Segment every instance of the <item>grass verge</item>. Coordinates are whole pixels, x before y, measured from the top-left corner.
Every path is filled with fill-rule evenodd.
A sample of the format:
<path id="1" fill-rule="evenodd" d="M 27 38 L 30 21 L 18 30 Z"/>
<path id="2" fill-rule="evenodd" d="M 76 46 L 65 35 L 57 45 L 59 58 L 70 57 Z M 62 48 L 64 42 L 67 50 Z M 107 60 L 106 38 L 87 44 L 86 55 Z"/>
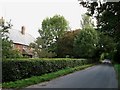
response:
<path id="1" fill-rule="evenodd" d="M 120 64 L 115 64 L 114 66 L 117 73 L 118 83 L 118 88 L 120 88 Z"/>
<path id="2" fill-rule="evenodd" d="M 48 81 L 57 77 L 65 75 L 73 72 L 87 68 L 92 66 L 96 64 L 90 64 L 86 65 L 79 66 L 72 68 L 68 68 L 61 70 L 60 70 L 56 72 L 51 73 L 42 75 L 40 76 L 34 76 L 30 78 L 19 80 L 14 82 L 2 83 L 2 88 L 17 88 L 18 89 L 26 87 L 32 85 L 46 81 Z"/>
<path id="3" fill-rule="evenodd" d="M 49 60 L 47 61 L 52 60 L 85 60 L 87 59 L 81 58 L 80 59 L 74 58 L 12 58 L 12 60 Z M 11 60 L 11 58 L 10 58 L 6 60 Z"/>

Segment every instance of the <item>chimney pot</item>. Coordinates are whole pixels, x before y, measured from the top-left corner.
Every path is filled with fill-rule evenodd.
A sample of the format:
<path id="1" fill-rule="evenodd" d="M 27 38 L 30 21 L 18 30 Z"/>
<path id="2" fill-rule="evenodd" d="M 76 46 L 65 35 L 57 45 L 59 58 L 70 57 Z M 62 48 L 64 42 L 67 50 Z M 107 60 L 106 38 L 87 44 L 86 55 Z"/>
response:
<path id="1" fill-rule="evenodd" d="M 23 26 L 22 25 L 21 30 L 22 35 L 25 35 L 25 26 Z"/>

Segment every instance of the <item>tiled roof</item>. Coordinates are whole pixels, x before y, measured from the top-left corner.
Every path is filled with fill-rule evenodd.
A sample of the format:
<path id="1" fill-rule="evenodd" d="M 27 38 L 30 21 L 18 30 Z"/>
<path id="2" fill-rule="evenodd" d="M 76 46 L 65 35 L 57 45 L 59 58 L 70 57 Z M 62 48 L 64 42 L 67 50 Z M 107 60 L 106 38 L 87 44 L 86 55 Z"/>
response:
<path id="1" fill-rule="evenodd" d="M 30 43 L 35 41 L 35 38 L 30 35 L 31 34 L 25 33 L 24 36 L 21 32 L 21 31 L 13 29 L 10 29 L 9 32 L 8 37 L 9 35 L 10 40 L 12 40 L 14 44 L 15 43 L 26 45 L 29 45 Z"/>

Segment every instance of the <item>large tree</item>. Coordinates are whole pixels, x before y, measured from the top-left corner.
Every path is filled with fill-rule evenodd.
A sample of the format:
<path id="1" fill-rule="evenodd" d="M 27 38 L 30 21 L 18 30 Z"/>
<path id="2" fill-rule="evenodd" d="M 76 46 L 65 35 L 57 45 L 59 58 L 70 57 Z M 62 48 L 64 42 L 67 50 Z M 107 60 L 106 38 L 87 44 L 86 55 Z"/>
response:
<path id="1" fill-rule="evenodd" d="M 59 37 L 60 39 L 64 34 L 66 30 L 67 32 L 68 27 L 68 23 L 66 19 L 62 16 L 58 15 L 55 15 L 55 16 L 48 18 L 44 19 L 42 23 L 42 28 L 38 30 L 38 31 L 40 35 L 40 37 L 38 37 L 35 45 L 36 46 L 38 47 L 36 48 L 39 55 L 40 57 L 40 54 L 42 51 L 50 53 L 53 52 L 55 52 L 56 48 L 56 43 Z"/>
<path id="2" fill-rule="evenodd" d="M 90 18 L 90 17 L 85 14 L 84 16 L 83 14 L 82 26 L 83 28 L 82 29 L 75 39 L 74 44 L 74 53 L 76 53 L 76 57 L 81 57 L 90 58 L 94 56 L 95 51 L 97 47 L 98 41 L 98 34 L 96 30 L 95 32 L 95 29 L 93 27 L 92 22 Z"/>
<path id="3" fill-rule="evenodd" d="M 57 41 L 57 39 L 61 37 L 62 35 L 63 37 L 64 32 L 67 31 L 68 27 L 68 23 L 64 17 L 59 15 L 55 15 L 55 16 L 48 18 L 44 19 L 42 23 L 42 27 L 43 28 L 39 29 L 39 33 L 42 40 L 43 39 L 44 42 L 45 40 L 46 47 L 50 46 L 52 44 L 56 41 Z"/>
<path id="4" fill-rule="evenodd" d="M 98 59 L 104 54 L 107 53 L 109 57 L 109 59 L 113 59 L 113 54 L 115 50 L 116 52 L 116 43 L 115 43 L 113 38 L 108 35 L 107 35 L 102 32 L 98 32 L 99 36 L 99 43 L 98 43 L 95 55 L 96 57 L 97 55 Z M 107 57 L 106 56 L 106 58 L 107 58 Z"/>
<path id="5" fill-rule="evenodd" d="M 73 51 L 73 46 L 75 37 L 79 34 L 80 30 L 81 29 L 76 29 L 78 30 L 71 31 L 67 31 L 64 35 L 64 36 L 58 39 L 57 44 L 57 48 L 56 52 L 58 57 L 74 57 L 75 53 Z"/>
<path id="6" fill-rule="evenodd" d="M 88 14 L 96 18 L 97 22 L 97 30 L 98 30 L 105 33 L 106 34 L 112 37 L 113 37 L 114 40 L 117 44 L 117 51 L 115 56 L 117 57 L 116 60 L 118 60 L 120 58 L 120 0 L 116 0 L 119 1 L 119 2 L 101 2 L 104 0 L 95 0 L 97 1 L 93 0 L 80 0 L 80 5 L 81 3 L 84 7 L 88 8 Z M 106 0 L 108 1 L 110 0 Z M 93 1 L 95 2 L 92 2 Z"/>
<path id="7" fill-rule="evenodd" d="M 120 31 L 118 30 L 120 25 L 120 16 L 119 18 L 120 14 L 120 2 L 102 2 L 102 0 L 96 0 L 96 3 L 95 0 L 85 0 L 84 2 L 81 0 L 80 5 L 81 3 L 84 7 L 88 8 L 88 15 L 95 17 L 97 20 L 97 24 L 98 30 L 105 32 L 108 34 L 113 36 L 113 35 L 117 36 L 114 34 L 118 34 L 116 33 Z M 95 2 L 90 2 L 93 1 Z M 117 38 L 118 40 L 118 37 Z"/>
<path id="8" fill-rule="evenodd" d="M 74 44 L 74 52 L 76 55 L 76 57 L 89 58 L 93 57 L 96 49 L 97 47 L 96 46 L 98 43 L 98 36 L 97 31 L 96 31 L 92 28 L 86 28 L 82 30 L 81 30 L 79 34 L 75 39 Z"/>

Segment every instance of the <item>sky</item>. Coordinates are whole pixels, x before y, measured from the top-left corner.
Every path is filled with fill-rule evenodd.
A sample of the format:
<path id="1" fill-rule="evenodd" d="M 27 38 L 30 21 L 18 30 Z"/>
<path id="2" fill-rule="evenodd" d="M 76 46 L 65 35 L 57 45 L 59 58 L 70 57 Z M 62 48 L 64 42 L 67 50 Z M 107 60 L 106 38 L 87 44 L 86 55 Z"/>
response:
<path id="1" fill-rule="evenodd" d="M 19 30 L 21 29 L 21 26 L 25 26 L 26 30 L 27 33 L 31 34 L 35 38 L 39 36 L 38 29 L 42 28 L 41 27 L 41 24 L 44 18 L 45 19 L 47 17 L 52 17 L 57 14 L 65 17 L 65 18 L 69 23 L 69 27 L 73 30 L 77 29 L 81 27 L 80 25 L 81 15 L 85 13 L 86 12 L 86 8 L 84 8 L 79 4 L 78 0 L 0 0 L 0 18 L 3 17 L 4 17 L 5 20 L 8 21 L 11 19 L 11 23 L 13 24 L 13 27 L 11 28 Z"/>

